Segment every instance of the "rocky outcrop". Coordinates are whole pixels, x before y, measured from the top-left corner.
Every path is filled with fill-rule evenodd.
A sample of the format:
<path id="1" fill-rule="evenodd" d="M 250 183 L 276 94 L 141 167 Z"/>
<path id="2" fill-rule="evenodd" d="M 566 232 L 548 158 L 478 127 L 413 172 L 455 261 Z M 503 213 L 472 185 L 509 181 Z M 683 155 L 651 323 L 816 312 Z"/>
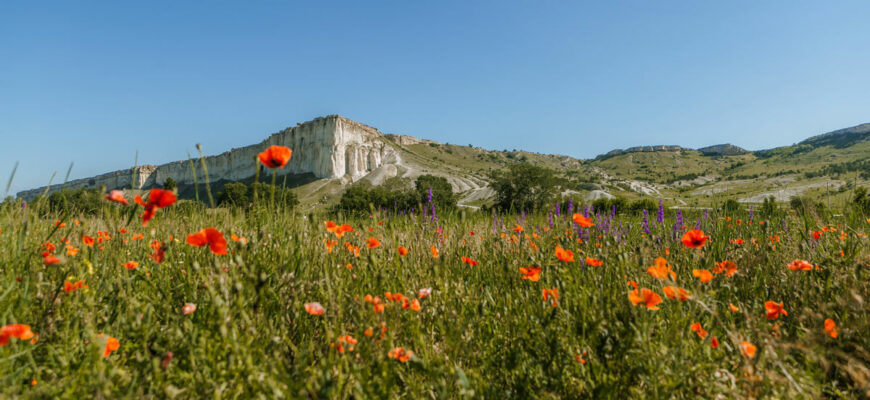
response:
<path id="1" fill-rule="evenodd" d="M 261 143 L 231 150 L 220 155 L 205 157 L 210 180 L 215 181 L 223 180 L 236 181 L 252 177 L 256 170 L 256 155 L 271 145 L 283 145 L 291 148 L 293 152 L 290 162 L 282 169 L 278 169 L 278 175 L 312 173 L 315 177 L 331 179 L 348 177 L 354 182 L 386 163 L 399 163 L 400 155 L 377 129 L 336 115 L 315 119 L 273 134 Z M 161 186 L 169 177 L 181 184 L 194 184 L 194 178 L 190 162 L 183 160 L 157 166 L 147 165 L 100 175 L 90 178 L 74 180 L 66 183 L 66 188 L 97 187 L 104 186 L 108 189 L 129 188 L 132 182 L 138 190 Z M 18 193 L 19 198 L 29 199 L 45 192 L 44 187 Z M 199 160 L 194 161 L 198 179 L 202 181 L 204 174 Z M 49 191 L 59 189 L 59 184 Z"/>
<path id="2" fill-rule="evenodd" d="M 718 145 L 709 146 L 697 149 L 705 156 L 716 156 L 723 155 L 728 156 L 745 154 L 749 151 L 734 145 L 730 144 L 720 144 Z"/>
<path id="3" fill-rule="evenodd" d="M 684 150 L 691 150 L 675 145 L 655 145 L 651 146 L 642 146 L 632 147 L 625 149 L 616 149 L 602 155 L 599 155 L 594 159 L 599 160 L 605 159 L 624 154 L 643 152 L 674 152 Z"/>
<path id="4" fill-rule="evenodd" d="M 810 145 L 816 147 L 830 145 L 839 148 L 847 147 L 861 141 L 870 139 L 870 123 L 863 124 L 830 132 L 809 138 L 799 143 L 802 145 Z"/>
<path id="5" fill-rule="evenodd" d="M 432 140 L 424 139 L 417 138 L 412 136 L 396 134 L 385 134 L 384 137 L 397 144 L 404 146 L 418 144 L 439 144 L 441 143 Z"/>

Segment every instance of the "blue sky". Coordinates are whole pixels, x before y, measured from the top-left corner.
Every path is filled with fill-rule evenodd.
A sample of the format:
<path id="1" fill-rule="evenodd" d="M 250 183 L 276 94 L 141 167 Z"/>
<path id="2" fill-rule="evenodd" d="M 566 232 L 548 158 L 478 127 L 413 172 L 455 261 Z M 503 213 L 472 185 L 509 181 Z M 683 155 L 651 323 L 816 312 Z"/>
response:
<path id="1" fill-rule="evenodd" d="M 494 149 L 519 149 L 589 158 L 612 149 L 647 144 L 676 144 L 692 147 L 728 142 L 754 150 L 790 144 L 823 132 L 870 121 L 870 32 L 866 27 L 870 2 L 738 1 L 717 2 L 639 1 L 575 2 L 530 1 L 382 2 L 357 1 L 255 2 L 101 2 L 85 1 L 46 3 L 11 1 L 0 3 L 0 180 L 3 186 L 16 160 L 21 162 L 11 191 L 44 185 L 55 170 L 60 181 L 73 161 L 72 179 L 132 166 L 137 150 L 140 163 L 155 164 L 182 159 L 200 142 L 208 155 L 260 141 L 271 133 L 321 115 L 336 113 L 390 132 Z"/>

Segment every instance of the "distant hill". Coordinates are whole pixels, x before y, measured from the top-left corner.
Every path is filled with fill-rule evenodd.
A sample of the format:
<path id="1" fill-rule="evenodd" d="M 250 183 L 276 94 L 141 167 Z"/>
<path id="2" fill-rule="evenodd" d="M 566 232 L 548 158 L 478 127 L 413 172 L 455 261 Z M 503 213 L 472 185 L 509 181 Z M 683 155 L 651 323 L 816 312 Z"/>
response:
<path id="1" fill-rule="evenodd" d="M 446 177 L 460 197 L 460 205 L 473 208 L 489 203 L 494 194 L 488 185 L 488 174 L 516 163 L 527 162 L 556 170 L 563 194 L 584 201 L 616 196 L 630 199 L 644 197 L 666 200 L 670 205 L 707 206 L 729 199 L 745 202 L 759 202 L 770 195 L 782 202 L 796 195 L 831 198 L 846 198 L 849 185 L 867 185 L 870 180 L 870 123 L 814 136 L 794 145 L 752 152 L 731 144 L 722 144 L 693 149 L 675 145 L 640 146 L 614 150 L 591 160 L 582 160 L 563 155 L 539 154 L 520 150 L 500 151 L 443 143 L 402 134 L 383 134 L 375 128 L 338 116 L 326 116 L 269 135 L 263 142 L 206 158 L 211 179 L 218 191 L 226 181 L 252 182 L 255 169 L 254 155 L 271 144 L 286 145 L 294 149 L 291 163 L 279 173 L 299 196 L 303 206 L 311 208 L 334 203 L 347 186 L 364 182 L 396 189 L 409 188 L 417 176 L 428 174 Z M 170 176 L 177 182 L 181 197 L 195 196 L 192 173 L 187 160 L 156 166 L 147 165 L 68 182 L 66 187 L 129 188 L 135 176 L 138 191 L 159 186 Z M 18 193 L 18 197 L 31 198 L 44 192 L 44 187 Z"/>

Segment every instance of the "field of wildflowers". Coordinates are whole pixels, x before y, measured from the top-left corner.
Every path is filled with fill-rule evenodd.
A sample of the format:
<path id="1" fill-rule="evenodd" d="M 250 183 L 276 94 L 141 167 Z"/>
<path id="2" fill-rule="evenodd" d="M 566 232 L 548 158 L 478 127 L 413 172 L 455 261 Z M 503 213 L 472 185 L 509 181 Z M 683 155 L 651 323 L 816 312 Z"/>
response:
<path id="1" fill-rule="evenodd" d="M 108 193 L 104 207 L 96 215 L 51 215 L 39 203 L 4 205 L 0 217 L 0 398 L 126 398 L 540 398 L 861 398 L 870 395 L 870 299 L 867 216 L 846 209 L 841 215 L 754 215 L 750 212 L 650 210 L 638 216 L 572 205 L 534 214 L 503 215 L 466 211 L 436 215 L 379 209 L 358 216 L 299 214 L 260 206 L 241 213 L 215 207 L 199 213 L 177 207 L 174 193 L 157 189 L 131 200 L 123 191 Z M 277 168 L 287 162 L 282 151 L 267 155 L 264 165 Z"/>

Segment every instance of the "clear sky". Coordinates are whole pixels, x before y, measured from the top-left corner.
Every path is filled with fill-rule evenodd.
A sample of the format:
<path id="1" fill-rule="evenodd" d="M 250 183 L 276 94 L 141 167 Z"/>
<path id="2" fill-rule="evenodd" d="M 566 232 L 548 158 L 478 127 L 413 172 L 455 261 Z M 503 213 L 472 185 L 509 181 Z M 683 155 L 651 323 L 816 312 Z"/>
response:
<path id="1" fill-rule="evenodd" d="M 870 2 L 866 1 L 494 1 L 351 1 L 254 1 L 44 2 L 0 1 L 0 191 L 17 160 L 21 162 L 11 191 L 45 185 L 55 170 L 60 181 L 73 161 L 72 179 L 132 167 L 137 149 L 140 163 L 156 164 L 182 159 L 200 142 L 208 155 L 259 142 L 269 134 L 320 115 L 339 114 L 391 133 L 401 133 L 446 142 L 495 149 L 519 149 L 589 158 L 612 149 L 647 144 L 676 144 L 693 147 L 729 142 L 752 150 L 787 145 L 816 134 L 870 121 Z"/>

